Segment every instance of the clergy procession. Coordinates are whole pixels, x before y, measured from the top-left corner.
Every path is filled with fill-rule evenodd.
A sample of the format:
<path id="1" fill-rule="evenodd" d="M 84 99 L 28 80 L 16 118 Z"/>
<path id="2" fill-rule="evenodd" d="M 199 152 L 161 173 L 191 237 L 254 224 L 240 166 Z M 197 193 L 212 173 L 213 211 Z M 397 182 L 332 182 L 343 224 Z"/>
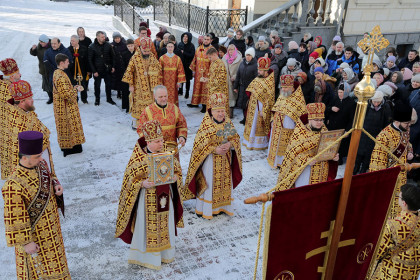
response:
<path id="1" fill-rule="evenodd" d="M 261 176 L 274 184 L 258 186 L 251 195 L 267 192 L 263 204 L 255 269 L 257 269 L 265 203 L 273 201 L 265 217 L 272 220 L 265 225 L 263 279 L 299 279 L 297 267 L 279 271 L 274 246 L 277 234 L 287 234 L 287 227 L 276 229 L 275 219 L 286 218 L 294 208 L 281 212 L 274 210 L 281 196 L 289 196 L 292 204 L 303 211 L 316 213 L 318 209 L 308 209 L 301 193 L 315 194 L 321 185 L 326 192 L 335 184 L 343 189 L 360 181 L 381 180 L 381 174 L 396 174 L 388 182 L 391 186 L 376 197 L 383 210 L 369 251 L 364 251 L 369 261 L 359 263 L 368 279 L 417 279 L 420 273 L 420 189 L 418 172 L 414 170 L 420 160 L 420 68 L 417 49 L 398 62 L 392 48 L 380 41 L 386 54 L 384 65 L 373 47 L 379 34 L 367 33 L 357 46 L 344 46 L 339 35 L 335 37 L 329 50 L 320 37 L 302 33 L 302 42 L 289 41 L 287 50 L 274 29 L 269 38 L 260 35 L 256 43 L 240 29 L 227 31 L 227 36 L 221 40 L 211 32 L 198 37 L 198 45 L 193 44 L 191 33 L 185 32 L 178 39 L 163 26 L 155 35 L 144 21 L 138 27 L 138 39 L 125 38 L 116 30 L 110 39 L 104 30 L 95 31 L 75 26 L 67 49 L 59 38 L 40 34 L 36 45 L 26 46 L 38 60 L 42 87 L 30 85 L 34 82 L 21 73 L 28 66 L 17 57 L 0 57 L 0 114 L 1 170 L 5 238 L 8 247 L 14 247 L 17 279 L 70 279 L 74 269 L 68 259 L 80 253 L 72 247 L 76 245 L 62 228 L 71 212 L 65 211 L 65 195 L 71 209 L 76 202 L 65 191 L 73 186 L 71 180 L 61 185 L 53 162 L 69 165 L 91 153 L 91 145 L 117 147 L 123 139 L 137 139 L 129 145 L 131 157 L 125 157 L 125 165 L 116 168 L 112 176 L 121 184 L 112 186 L 113 204 L 98 200 L 94 202 L 108 209 L 115 225 L 106 231 L 108 241 L 126 253 L 117 257 L 117 266 L 132 265 L 150 277 L 162 269 L 168 269 L 167 279 L 175 279 L 173 275 L 186 273 L 173 266 L 186 252 L 177 250 L 180 243 L 189 250 L 195 250 L 183 230 L 203 226 L 216 227 L 225 235 L 230 235 L 219 223 L 247 219 L 248 214 L 237 210 L 244 197 L 242 192 L 252 185 L 244 177 L 263 170 Z M 357 238 L 345 244 L 332 238 L 343 224 L 345 230 L 350 226 L 338 215 L 327 239 L 331 241 L 315 275 L 321 279 L 363 279 L 337 277 L 341 255 L 328 258 L 333 250 L 358 243 Z M 119 121 L 100 133 L 99 139 L 111 133 L 115 143 L 96 142 L 91 133 L 101 118 L 89 119 L 85 111 L 119 109 L 131 119 L 119 128 Z M 55 127 L 43 124 L 45 112 L 35 109 L 41 94 L 47 96 Z M 253 264 L 251 260 L 241 279 L 251 279 Z M 240 229 L 245 235 L 254 231 L 257 226 L 245 221 L 248 226 Z M 344 190 L 335 195 L 335 207 L 341 208 Z M 66 176 L 76 181 L 79 174 L 70 168 Z M 256 157 L 262 160 L 253 166 L 246 163 Z M 353 202 L 349 201 L 343 213 L 351 212 Z M 96 279 L 117 279 L 104 274 Z M 101 103 L 101 91 L 105 94 L 107 103 Z M 366 212 L 380 211 L 364 205 Z M 229 259 L 241 258 L 231 251 Z M 108 156 L 100 160 L 114 164 Z M 88 222 L 94 226 L 100 221 L 93 219 Z M 295 247 L 303 240 L 291 240 Z M 372 181 L 374 185 L 380 189 L 380 181 Z M 94 36 L 93 41 L 86 35 L 87 31 Z M 52 146 L 60 148 L 53 155 Z M 305 259 L 313 259 L 309 251 Z M 200 279 L 186 276 L 181 279 Z"/>

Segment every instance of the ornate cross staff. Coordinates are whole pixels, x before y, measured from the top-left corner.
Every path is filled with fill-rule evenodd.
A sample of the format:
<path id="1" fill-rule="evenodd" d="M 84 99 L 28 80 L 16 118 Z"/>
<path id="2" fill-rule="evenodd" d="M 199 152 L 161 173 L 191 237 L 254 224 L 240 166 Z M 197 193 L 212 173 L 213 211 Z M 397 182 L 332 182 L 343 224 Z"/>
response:
<path id="1" fill-rule="evenodd" d="M 364 53 L 368 50 L 368 59 L 366 65 L 364 69 L 364 72 L 371 72 L 373 68 L 372 64 L 375 51 L 378 52 L 383 49 L 387 47 L 389 45 L 389 41 L 385 38 L 383 36 L 381 33 L 380 26 L 375 26 L 370 34 L 365 38 L 358 42 L 358 46 L 361 48 Z"/>
<path id="2" fill-rule="evenodd" d="M 216 135 L 223 138 L 222 144 L 226 143 L 228 142 L 227 138 L 230 136 L 234 136 L 237 132 L 231 125 L 230 123 L 226 123 L 223 129 L 217 131 Z"/>

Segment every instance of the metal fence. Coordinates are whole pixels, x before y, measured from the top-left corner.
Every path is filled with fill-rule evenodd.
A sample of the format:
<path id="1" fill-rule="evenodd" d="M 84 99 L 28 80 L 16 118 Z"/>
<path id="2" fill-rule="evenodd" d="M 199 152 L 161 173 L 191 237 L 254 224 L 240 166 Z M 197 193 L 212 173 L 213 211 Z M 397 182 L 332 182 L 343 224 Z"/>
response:
<path id="1" fill-rule="evenodd" d="M 128 0 L 128 2 L 124 0 L 114 0 L 114 14 L 121 17 L 133 30 L 137 29 L 138 25 L 133 28 L 130 23 L 135 23 L 135 17 L 140 19 L 136 21 L 145 21 L 140 15 L 153 15 L 153 20 L 158 20 L 167 23 L 169 26 L 174 25 L 182 27 L 200 34 L 204 34 L 209 32 L 213 32 L 218 36 L 225 36 L 226 30 L 231 27 L 235 29 L 241 28 L 247 24 L 247 15 L 248 7 L 245 9 L 209 9 L 209 7 L 204 8 L 189 4 L 189 3 L 177 0 Z M 132 19 L 129 17 L 132 12 Z M 128 4 L 131 8 L 127 7 Z"/>
<path id="2" fill-rule="evenodd" d="M 128 2 L 125 0 L 114 0 L 114 15 L 120 17 L 121 21 L 125 22 L 131 29 L 133 33 L 138 35 L 139 30 L 139 26 L 141 22 L 147 22 L 147 25 L 149 25 L 149 19 L 145 20 L 136 9 L 136 7 L 132 5 Z M 131 1 L 129 2 L 133 2 L 135 1 Z"/>

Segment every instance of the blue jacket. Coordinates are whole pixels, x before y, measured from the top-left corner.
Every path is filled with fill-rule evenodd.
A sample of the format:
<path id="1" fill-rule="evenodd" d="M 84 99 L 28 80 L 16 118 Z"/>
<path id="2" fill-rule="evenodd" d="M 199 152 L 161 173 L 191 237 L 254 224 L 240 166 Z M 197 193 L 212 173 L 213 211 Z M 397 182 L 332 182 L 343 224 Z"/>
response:
<path id="1" fill-rule="evenodd" d="M 355 74 L 359 74 L 360 71 L 359 70 L 360 67 L 358 61 L 358 53 L 356 52 L 355 51 L 351 58 L 347 60 L 346 61 L 344 53 L 343 55 L 338 61 L 337 59 L 338 68 L 341 63 L 345 62 L 349 64 Z"/>
<path id="2" fill-rule="evenodd" d="M 73 64 L 73 60 L 72 55 L 68 49 L 62 44 L 61 44 L 59 48 L 57 50 L 53 50 L 51 47 L 46 50 L 44 54 L 44 58 L 43 61 L 47 72 L 49 76 L 50 82 L 52 82 L 53 72 L 57 69 L 57 65 L 55 61 L 55 56 L 60 53 L 67 55 L 69 58 L 69 62 Z"/>
<path id="3" fill-rule="evenodd" d="M 333 51 L 331 54 L 327 56 L 326 61 L 325 61 L 328 66 L 328 68 L 326 72 L 326 74 L 330 75 L 330 76 L 334 73 L 337 68 L 339 68 L 338 60 L 342 58 L 341 57 L 336 55 L 335 51 L 334 53 Z"/>

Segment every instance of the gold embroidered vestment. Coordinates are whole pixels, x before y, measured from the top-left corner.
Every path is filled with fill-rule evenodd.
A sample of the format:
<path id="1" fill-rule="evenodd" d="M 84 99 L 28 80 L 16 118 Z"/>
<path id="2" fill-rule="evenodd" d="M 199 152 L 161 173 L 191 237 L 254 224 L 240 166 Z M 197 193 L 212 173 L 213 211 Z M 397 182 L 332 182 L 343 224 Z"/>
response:
<path id="1" fill-rule="evenodd" d="M 193 93 L 191 101 L 191 104 L 196 105 L 203 104 L 207 104 L 208 90 L 208 82 L 201 81 L 201 78 L 208 78 L 209 76 L 210 61 L 207 57 L 206 53 L 209 48 L 212 48 L 212 46 L 205 47 L 201 44 L 197 49 L 194 57 L 191 63 L 189 68 L 194 72 L 194 84 Z"/>
<path id="2" fill-rule="evenodd" d="M 66 73 L 60 69 L 54 71 L 53 80 L 53 98 L 54 112 L 57 134 L 58 142 L 61 149 L 70 149 L 77 145 L 85 143 L 85 138 L 81 119 L 77 99 L 77 91 L 73 86 Z"/>
<path id="3" fill-rule="evenodd" d="M 411 145 L 409 142 L 409 132 L 401 132 L 394 128 L 392 124 L 391 124 L 386 127 L 377 135 L 376 140 L 384 146 L 388 148 L 393 153 L 405 163 L 407 162 L 407 156 L 408 150 L 412 150 Z M 387 151 L 382 148 L 377 144 L 376 144 L 372 152 L 370 161 L 369 172 L 376 171 L 396 166 L 397 162 L 389 155 Z M 398 198 L 401 186 L 407 182 L 407 172 L 402 170 L 398 176 L 396 187 L 394 191 L 394 200 L 390 215 L 390 218 L 396 217 L 400 213 L 401 209 L 398 203 Z M 403 146 L 406 148 L 400 149 L 398 148 Z"/>
<path id="4" fill-rule="evenodd" d="M 286 97 L 279 96 L 277 100 L 275 105 L 273 106 L 272 111 L 275 112 L 272 120 L 271 137 L 271 141 L 267 160 L 271 167 L 275 168 L 278 166 L 274 166 L 276 156 L 284 156 L 288 144 L 291 136 L 293 132 L 293 129 L 284 128 L 283 124 L 285 116 L 287 116 L 293 120 L 295 124 L 300 121 L 300 116 L 307 113 L 306 105 L 300 85 L 290 96 Z"/>
<path id="5" fill-rule="evenodd" d="M 50 195 L 48 202 L 44 211 L 35 225 L 31 225 L 30 217 L 28 211 L 30 205 L 39 190 L 41 182 L 39 167 L 28 169 L 21 166 L 17 165 L 14 171 L 5 183 L 2 189 L 4 201 L 4 219 L 7 245 L 15 247 L 17 278 L 21 280 L 40 279 L 44 279 L 67 280 L 71 279 L 67 263 L 63 241 L 55 193 L 53 186 L 59 184 L 58 179 L 49 174 L 51 182 L 50 187 Z M 24 245 L 34 242 L 40 246 L 40 250 L 34 262 L 24 251 Z M 38 271 L 42 271 L 40 275 L 36 275 L 34 263 L 39 264 Z M 45 167 L 47 163 L 44 160 L 42 163 Z"/>
<path id="6" fill-rule="evenodd" d="M 183 65 L 180 57 L 174 54 L 173 57 L 170 57 L 166 54 L 159 58 L 159 62 L 160 62 L 162 70 L 162 74 L 163 84 L 167 89 L 168 93 L 168 102 L 172 103 L 179 106 L 178 98 L 178 94 L 177 83 L 185 83 L 186 81 Z"/>
<path id="7" fill-rule="evenodd" d="M 139 196 L 143 181 L 147 179 L 150 173 L 147 155 L 138 142 L 137 142 L 127 166 L 124 176 L 122 187 L 119 200 L 115 237 L 120 237 L 127 228 L 134 228 L 135 220 L 128 224 L 136 211 L 135 206 Z M 146 214 L 146 252 L 159 252 L 167 249 L 171 247 L 169 236 L 168 222 L 169 216 L 169 211 L 158 213 L 158 204 L 155 187 L 145 189 L 145 205 L 137 205 L 137 207 L 144 207 Z M 178 160 L 174 159 L 174 172 L 178 177 L 176 184 L 178 187 L 182 185 L 182 172 Z M 175 223 L 177 227 L 183 227 L 182 215 L 177 221 L 175 217 Z M 177 208 L 176 203 L 173 208 Z"/>
<path id="8" fill-rule="evenodd" d="M 5 171 L 3 170 L 5 166 L 8 153 L 8 148 L 6 144 L 7 127 L 6 123 L 7 123 L 7 101 L 11 98 L 9 90 L 10 81 L 5 79 L 0 79 L 0 153 L 1 169 L 2 179 L 4 179 L 8 176 L 3 175 Z"/>
<path id="9" fill-rule="evenodd" d="M 153 103 L 153 90 L 155 86 L 162 84 L 162 69 L 160 64 L 156 58 L 152 55 L 147 58 L 143 58 L 141 51 L 137 50 L 131 58 L 121 81 L 128 83 L 130 86 L 134 86 L 134 91 L 130 93 L 130 108 L 132 117 L 138 119 L 145 108 L 149 105 Z"/>
<path id="10" fill-rule="evenodd" d="M 230 112 L 229 111 L 229 99 L 228 101 L 229 95 L 228 82 L 227 67 L 222 59 L 218 59 L 211 63 L 209 71 L 208 91 L 207 102 L 207 107 L 208 105 L 209 97 L 215 93 L 221 93 L 225 96 L 226 100 L 225 99 L 226 107 L 226 113 Z"/>
<path id="11" fill-rule="evenodd" d="M 280 167 L 278 179 L 276 186 L 276 190 L 286 190 L 294 187 L 294 185 L 297 179 L 301 174 L 295 174 L 287 180 L 283 180 L 288 176 L 296 171 L 313 157 L 316 155 L 321 134 L 322 133 L 312 131 L 308 124 L 306 125 L 299 121 L 297 123 L 292 135 L 291 135 L 289 144 L 286 151 L 283 161 Z M 309 184 L 314 184 L 327 181 L 328 177 L 328 172 L 329 166 L 327 161 L 320 161 L 311 166 L 311 170 Z M 320 131 L 328 131 L 324 125 Z"/>
<path id="12" fill-rule="evenodd" d="M 231 151 L 224 155 L 219 155 L 215 153 L 215 148 L 221 144 L 224 139 L 223 136 L 218 136 L 217 133 L 219 130 L 223 130 L 226 123 L 230 123 L 231 127 L 234 127 L 228 116 L 223 123 L 217 125 L 207 111 L 195 137 L 186 180 L 182 192 L 184 200 L 186 200 L 198 197 L 208 188 L 202 169 L 202 165 L 206 158 L 211 154 L 213 155 L 213 186 L 212 207 L 213 209 L 230 204 L 231 202 L 232 168 L 233 160 Z M 239 165 L 239 171 L 242 175 L 242 163 L 240 141 L 238 133 L 232 136 L 228 136 L 227 140 L 230 142 L 236 154 L 235 155 Z M 191 190 L 191 183 L 194 185 L 196 190 Z M 235 183 L 232 188 L 236 188 Z"/>

